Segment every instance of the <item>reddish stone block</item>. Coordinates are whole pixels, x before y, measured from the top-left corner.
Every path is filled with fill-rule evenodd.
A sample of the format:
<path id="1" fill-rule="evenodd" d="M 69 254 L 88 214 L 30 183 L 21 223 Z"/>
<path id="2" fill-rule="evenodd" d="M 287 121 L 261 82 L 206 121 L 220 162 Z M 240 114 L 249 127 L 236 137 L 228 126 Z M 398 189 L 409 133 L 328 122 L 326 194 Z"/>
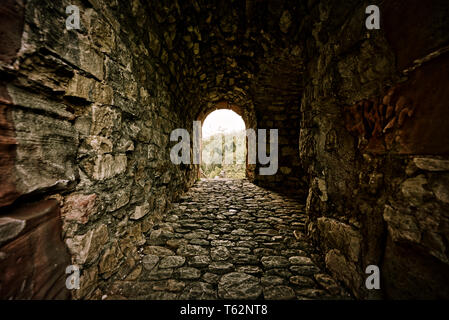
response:
<path id="1" fill-rule="evenodd" d="M 67 299 L 71 296 L 65 285 L 66 276 L 65 271 L 66 267 L 71 264 L 69 255 L 61 237 L 62 223 L 60 217 L 58 201 L 46 200 L 35 203 L 24 205 L 4 216 L 25 221 L 25 227 L 17 237 L 0 248 L 1 255 L 0 266 L 0 299 Z"/>
<path id="2" fill-rule="evenodd" d="M 23 0 L 2 0 L 0 8 L 0 61 L 11 63 L 14 59 L 21 46 L 21 42 L 23 30 L 25 9 Z"/>
<path id="3" fill-rule="evenodd" d="M 89 216 L 95 212 L 95 201 L 97 197 L 96 194 L 85 195 L 81 194 L 72 194 L 66 198 L 64 205 L 62 209 L 62 215 L 65 220 L 75 221 L 84 224 L 88 222 Z"/>

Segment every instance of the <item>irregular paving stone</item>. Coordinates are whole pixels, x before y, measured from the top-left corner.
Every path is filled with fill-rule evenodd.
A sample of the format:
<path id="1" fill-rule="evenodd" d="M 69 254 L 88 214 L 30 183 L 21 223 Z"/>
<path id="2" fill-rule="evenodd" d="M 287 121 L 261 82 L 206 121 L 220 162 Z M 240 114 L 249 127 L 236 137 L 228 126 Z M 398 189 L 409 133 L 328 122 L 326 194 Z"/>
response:
<path id="1" fill-rule="evenodd" d="M 207 237 L 207 234 L 203 232 L 191 232 L 184 235 L 184 238 L 189 240 L 194 239 L 203 239 Z"/>
<path id="2" fill-rule="evenodd" d="M 156 265 L 159 261 L 159 257 L 156 255 L 147 255 L 142 258 L 143 267 L 147 270 L 152 270 Z"/>
<path id="3" fill-rule="evenodd" d="M 147 274 L 145 278 L 148 280 L 159 280 L 168 279 L 172 276 L 173 272 L 173 269 L 153 269 Z"/>
<path id="4" fill-rule="evenodd" d="M 292 256 L 294 257 L 290 257 L 289 260 L 290 264 L 295 265 L 314 265 L 313 261 L 310 258 L 301 256 Z"/>
<path id="5" fill-rule="evenodd" d="M 281 256 L 266 256 L 261 258 L 261 262 L 264 267 L 269 269 L 270 268 L 280 268 L 287 267 L 289 264 L 288 260 L 285 257 Z"/>
<path id="6" fill-rule="evenodd" d="M 174 252 L 171 250 L 167 248 L 159 246 L 146 246 L 143 251 L 145 254 L 161 256 L 167 256 L 174 255 Z"/>
<path id="7" fill-rule="evenodd" d="M 212 240 L 211 242 L 211 246 L 215 247 L 218 246 L 222 246 L 227 247 L 234 246 L 235 244 L 234 242 L 227 240 Z"/>
<path id="8" fill-rule="evenodd" d="M 171 239 L 166 242 L 166 246 L 170 249 L 175 250 L 177 250 L 180 246 L 185 245 L 187 244 L 187 240 L 183 239 Z"/>
<path id="9" fill-rule="evenodd" d="M 207 272 L 202 276 L 202 280 L 208 283 L 213 284 L 217 284 L 220 278 L 220 276 L 219 275 Z"/>
<path id="10" fill-rule="evenodd" d="M 222 246 L 217 246 L 219 247 L 211 248 L 211 252 L 210 252 L 212 260 L 217 261 L 223 261 L 227 260 L 230 256 L 230 252 L 229 251 L 226 247 Z"/>
<path id="11" fill-rule="evenodd" d="M 259 263 L 259 261 L 258 257 L 254 255 L 240 254 L 235 254 L 237 255 L 233 255 L 233 262 L 236 264 L 252 264 L 254 265 Z"/>
<path id="12" fill-rule="evenodd" d="M 203 201 L 209 201 L 211 190 L 221 194 L 224 188 L 232 187 L 235 182 L 216 185 L 206 181 L 207 192 L 200 187 L 195 191 L 191 190 L 184 196 L 183 205 L 174 205 L 173 213 L 169 213 L 156 227 L 160 230 L 154 239 L 163 239 L 164 244 L 144 246 L 140 253 L 144 254 L 140 271 L 133 266 L 129 269 L 139 271 L 127 281 L 136 284 L 136 291 L 130 286 L 126 292 L 114 292 L 117 296 L 134 299 L 255 299 L 259 298 L 272 299 L 291 299 L 297 297 L 301 299 L 326 299 L 332 297 L 342 298 L 343 290 L 337 294 L 338 283 L 335 288 L 330 276 L 322 273 L 313 263 L 305 248 L 305 237 L 298 241 L 293 235 L 293 222 L 303 215 L 302 211 L 296 214 L 293 208 L 298 204 L 291 204 L 291 209 L 284 209 L 285 201 L 276 203 L 273 210 L 257 209 L 271 200 L 273 194 L 268 191 L 262 191 L 263 199 L 249 191 L 250 196 L 244 202 L 239 204 L 237 214 L 226 215 L 219 209 L 240 201 L 226 197 L 221 197 L 214 200 L 217 205 L 205 206 Z M 148 287 L 139 284 L 149 282 Z M 315 274 L 316 281 L 312 280 Z M 164 238 L 163 234 L 170 236 Z M 313 291 L 301 291 L 306 289 Z"/>
<path id="13" fill-rule="evenodd" d="M 249 254 L 251 251 L 251 249 L 246 247 L 232 247 L 231 249 L 230 247 L 230 252 L 232 255 L 235 254 Z"/>
<path id="14" fill-rule="evenodd" d="M 183 267 L 181 268 L 176 270 L 176 275 L 180 278 L 178 279 L 187 280 L 194 280 L 200 278 L 201 274 L 200 270 L 190 267 Z"/>
<path id="15" fill-rule="evenodd" d="M 172 292 L 158 291 L 154 291 L 156 292 L 152 292 L 147 295 L 139 297 L 136 297 L 135 301 L 136 300 L 173 300 L 177 299 L 178 295 L 177 293 Z"/>
<path id="16" fill-rule="evenodd" d="M 290 269 L 293 273 L 295 273 L 299 275 L 310 276 L 320 272 L 319 268 L 315 266 L 299 266 L 294 265 L 296 266 L 291 266 Z"/>
<path id="17" fill-rule="evenodd" d="M 292 274 L 288 269 L 280 268 L 272 268 L 274 269 L 269 269 L 265 271 L 265 274 L 270 275 L 274 275 L 279 276 L 284 278 L 288 278 L 292 276 Z"/>
<path id="18" fill-rule="evenodd" d="M 291 300 L 296 298 L 296 296 L 295 291 L 291 288 L 287 286 L 283 285 L 277 285 L 279 286 L 264 287 L 263 292 L 264 298 L 268 300 Z"/>
<path id="19" fill-rule="evenodd" d="M 254 250 L 254 254 L 261 256 L 270 256 L 275 254 L 276 252 L 275 250 L 267 248 L 257 248 L 255 249 Z M 285 255 L 284 253 L 283 255 Z"/>
<path id="20" fill-rule="evenodd" d="M 179 255 L 186 256 L 207 255 L 209 253 L 208 250 L 200 246 L 196 245 L 183 245 L 177 250 L 177 254 Z"/>
<path id="21" fill-rule="evenodd" d="M 276 276 L 268 275 L 261 277 L 261 284 L 264 286 L 271 286 L 280 285 L 285 283 L 285 281 L 283 278 Z"/>
<path id="22" fill-rule="evenodd" d="M 302 289 L 300 290 L 296 290 L 297 297 L 298 296 L 314 299 L 322 297 L 326 295 L 326 293 L 324 290 L 316 289 Z"/>
<path id="23" fill-rule="evenodd" d="M 159 268 L 174 268 L 181 267 L 185 262 L 185 257 L 179 256 L 167 256 L 162 258 L 159 264 Z"/>
<path id="24" fill-rule="evenodd" d="M 206 246 L 210 245 L 209 244 L 209 241 L 202 239 L 191 239 L 189 243 L 193 245 Z"/>
<path id="25" fill-rule="evenodd" d="M 177 292 L 181 291 L 185 288 L 185 284 L 184 282 L 173 279 L 168 279 L 170 280 L 166 280 L 158 282 L 154 285 L 152 289 L 156 291 L 162 291 Z"/>
<path id="26" fill-rule="evenodd" d="M 234 265 L 231 263 L 219 261 L 215 261 L 217 262 L 213 262 L 209 265 L 208 270 L 213 273 L 222 274 L 231 272 L 234 268 Z"/>
<path id="27" fill-rule="evenodd" d="M 262 293 L 262 288 L 259 279 L 253 276 L 243 273 L 239 273 L 235 272 L 224 275 L 220 280 L 218 284 L 218 294 L 220 298 L 226 299 L 253 300 L 258 298 Z"/>
<path id="28" fill-rule="evenodd" d="M 310 278 L 309 277 L 301 276 L 291 276 L 289 280 L 292 284 L 297 285 L 300 287 L 305 288 L 311 288 L 316 286 L 315 282 Z"/>
<path id="29" fill-rule="evenodd" d="M 168 240 L 174 237 L 174 233 L 171 232 L 164 229 L 159 229 L 157 230 L 153 230 L 150 234 L 149 238 L 148 243 L 154 245 L 164 245 L 167 241 Z"/>
<path id="30" fill-rule="evenodd" d="M 319 284 L 330 293 L 334 295 L 338 295 L 341 294 L 341 288 L 338 284 L 333 278 L 326 274 L 315 274 L 315 278 L 318 283 Z"/>
<path id="31" fill-rule="evenodd" d="M 188 261 L 189 266 L 194 267 L 204 267 L 208 266 L 211 262 L 211 258 L 209 256 L 205 255 L 200 255 L 202 256 L 194 256 Z"/>
<path id="32" fill-rule="evenodd" d="M 179 298 L 183 300 L 213 300 L 217 299 L 217 292 L 213 287 L 211 284 L 204 282 L 196 282 L 187 286 L 182 293 Z"/>
<path id="33" fill-rule="evenodd" d="M 263 273 L 263 271 L 260 267 L 251 265 L 247 265 L 249 266 L 241 266 L 237 267 L 236 272 L 240 272 L 245 273 L 252 275 L 259 275 Z"/>

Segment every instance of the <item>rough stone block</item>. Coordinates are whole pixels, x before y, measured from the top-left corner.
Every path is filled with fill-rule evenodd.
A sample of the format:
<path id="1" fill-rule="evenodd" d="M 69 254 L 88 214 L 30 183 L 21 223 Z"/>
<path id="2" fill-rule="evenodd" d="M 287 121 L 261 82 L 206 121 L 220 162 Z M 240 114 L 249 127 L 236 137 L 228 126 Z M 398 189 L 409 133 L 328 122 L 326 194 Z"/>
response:
<path id="1" fill-rule="evenodd" d="M 4 219 L 10 219 L 14 221 L 21 221 L 13 234 L 9 233 L 13 237 L 9 237 L 6 244 L 0 248 L 2 255 L 0 262 L 0 283 L 0 298 L 5 299 L 69 299 L 70 293 L 65 286 L 66 277 L 65 270 L 67 266 L 71 264 L 70 257 L 64 244 L 61 239 L 62 224 L 60 219 L 58 202 L 51 200 L 46 200 L 22 206 L 9 213 Z"/>
<path id="2" fill-rule="evenodd" d="M 322 217 L 317 220 L 318 228 L 321 234 L 321 238 L 327 248 L 332 249 L 337 249 L 341 251 L 350 261 L 355 262 L 359 261 L 361 248 L 361 241 L 362 239 L 360 233 L 350 226 L 330 218 Z"/>
<path id="3" fill-rule="evenodd" d="M 109 238 L 108 231 L 106 225 L 102 224 L 95 229 L 92 229 L 85 234 L 76 236 L 65 240 L 68 248 L 73 257 L 74 262 L 81 265 L 92 262 L 97 259 L 104 246 L 107 242 Z"/>

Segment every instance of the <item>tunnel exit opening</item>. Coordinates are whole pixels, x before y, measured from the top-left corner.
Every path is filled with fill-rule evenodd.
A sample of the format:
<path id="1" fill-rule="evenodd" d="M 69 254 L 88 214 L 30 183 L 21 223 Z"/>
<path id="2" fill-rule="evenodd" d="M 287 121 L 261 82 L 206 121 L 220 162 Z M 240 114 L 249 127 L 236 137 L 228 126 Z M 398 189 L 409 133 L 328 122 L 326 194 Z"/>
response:
<path id="1" fill-rule="evenodd" d="M 201 139 L 201 154 L 200 177 L 208 179 L 244 179 L 246 175 L 247 143 L 246 142 L 246 126 L 244 121 L 241 116 L 232 110 L 226 109 L 218 109 L 208 114 L 202 122 Z"/>

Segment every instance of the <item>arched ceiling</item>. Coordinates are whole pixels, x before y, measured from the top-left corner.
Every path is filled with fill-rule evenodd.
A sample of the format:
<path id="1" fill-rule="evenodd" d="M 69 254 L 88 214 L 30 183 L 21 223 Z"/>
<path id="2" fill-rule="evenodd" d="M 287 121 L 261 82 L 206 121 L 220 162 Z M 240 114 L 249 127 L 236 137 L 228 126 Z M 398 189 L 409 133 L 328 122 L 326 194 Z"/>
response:
<path id="1" fill-rule="evenodd" d="M 304 44 L 302 31 L 305 25 L 306 1 L 277 0 L 279 1 L 237 0 L 152 1 L 134 0 L 130 5 L 137 25 L 143 37 L 143 42 L 154 65 L 167 71 L 171 78 L 171 89 L 178 98 L 187 113 L 194 117 L 202 110 L 219 101 L 225 101 L 242 106 L 254 105 L 258 109 L 271 104 L 290 102 L 298 103 L 302 85 L 301 78 Z"/>

